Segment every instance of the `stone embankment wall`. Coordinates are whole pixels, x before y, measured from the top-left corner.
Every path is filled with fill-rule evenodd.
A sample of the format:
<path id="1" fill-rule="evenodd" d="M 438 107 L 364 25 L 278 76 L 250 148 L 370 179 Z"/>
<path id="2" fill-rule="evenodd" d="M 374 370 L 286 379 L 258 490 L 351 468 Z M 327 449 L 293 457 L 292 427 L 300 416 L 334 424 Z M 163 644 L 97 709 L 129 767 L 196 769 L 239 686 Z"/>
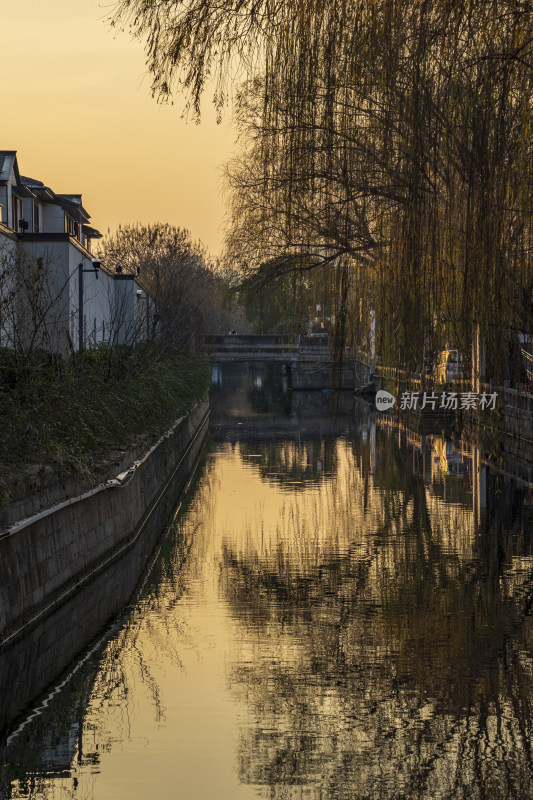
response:
<path id="1" fill-rule="evenodd" d="M 49 465 L 33 465 L 4 480 L 0 488 L 0 496 L 5 502 L 0 508 L 0 533 L 17 522 L 45 510 L 66 500 L 76 497 L 122 472 L 127 470 L 134 461 L 141 459 L 157 439 L 146 436 L 128 448 L 110 453 L 96 466 L 96 474 L 84 475 L 73 475 L 60 463 L 56 463 L 53 467 Z"/>
<path id="2" fill-rule="evenodd" d="M 0 647 L 12 641 L 71 596 L 112 561 L 120 556 L 141 537 L 152 543 L 168 519 L 186 482 L 203 442 L 207 428 L 208 401 L 197 405 L 187 416 L 179 420 L 143 458 L 115 478 L 77 497 L 68 500 L 15 524 L 0 534 Z"/>
<path id="3" fill-rule="evenodd" d="M 503 387 L 493 387 L 483 386 L 482 391 L 497 393 L 496 411 L 467 411 L 462 413 L 462 433 L 468 438 L 479 441 L 492 463 L 499 465 L 504 474 L 533 486 L 533 397 L 530 393 Z"/>

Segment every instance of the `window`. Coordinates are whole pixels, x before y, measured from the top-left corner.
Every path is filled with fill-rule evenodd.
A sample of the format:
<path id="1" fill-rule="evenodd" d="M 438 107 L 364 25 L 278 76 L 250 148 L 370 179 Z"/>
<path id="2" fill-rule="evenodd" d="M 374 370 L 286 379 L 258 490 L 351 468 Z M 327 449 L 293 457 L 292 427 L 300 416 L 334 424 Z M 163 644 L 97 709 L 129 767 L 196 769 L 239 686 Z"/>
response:
<path id="1" fill-rule="evenodd" d="M 12 228 L 18 232 L 19 221 L 22 217 L 22 203 L 20 199 L 16 196 L 12 194 L 12 207 L 13 213 Z"/>
<path id="2" fill-rule="evenodd" d="M 78 234 L 79 228 L 78 222 L 71 217 L 67 214 L 65 214 L 65 232 L 71 236 L 77 238 Z"/>
<path id="3" fill-rule="evenodd" d="M 34 202 L 33 205 L 33 232 L 37 234 L 40 230 L 39 217 L 39 208 L 38 204 Z"/>

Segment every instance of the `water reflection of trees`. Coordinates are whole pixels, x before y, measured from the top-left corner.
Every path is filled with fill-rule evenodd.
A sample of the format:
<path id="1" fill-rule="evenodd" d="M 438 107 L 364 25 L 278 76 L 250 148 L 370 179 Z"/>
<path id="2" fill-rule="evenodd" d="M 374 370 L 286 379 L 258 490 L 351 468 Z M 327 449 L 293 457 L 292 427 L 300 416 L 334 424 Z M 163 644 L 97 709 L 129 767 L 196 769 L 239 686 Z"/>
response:
<path id="1" fill-rule="evenodd" d="M 530 745 L 533 693 L 533 627 L 527 612 L 532 592 L 533 563 L 532 532 L 520 515 L 520 492 L 489 478 L 488 505 L 480 528 L 465 503 L 445 503 L 408 469 L 405 454 L 384 446 L 371 474 L 369 445 L 359 441 L 346 458 L 345 485 L 323 494 L 329 508 L 320 520 L 312 504 L 299 520 L 298 538 L 307 544 L 296 548 L 291 529 L 268 549 L 254 549 L 250 535 L 245 550 L 225 545 L 222 584 L 236 619 L 241 623 L 247 649 L 253 639 L 250 630 L 260 633 L 257 649 L 245 659 L 236 658 L 230 684 L 248 700 L 253 722 L 242 731 L 240 746 L 241 778 L 247 783 L 272 785 L 272 797 L 297 796 L 286 792 L 288 784 L 311 783 L 309 797 L 524 797 L 533 794 L 532 755 Z M 317 530 L 335 519 L 335 527 L 317 536 Z M 345 505 L 346 491 L 352 503 Z"/>
<path id="2" fill-rule="evenodd" d="M 252 463 L 264 480 L 284 490 L 305 489 L 335 476 L 337 469 L 337 439 L 332 437 L 314 440 L 270 440 L 259 445 L 253 442 L 241 441 L 239 445 L 239 453 L 244 463 Z"/>
<path id="3" fill-rule="evenodd" d="M 51 795 L 47 782 L 50 778 L 67 779 L 73 760 L 79 757 L 79 743 L 84 710 L 91 687 L 95 669 L 94 664 L 88 663 L 80 670 L 76 682 L 67 682 L 62 692 L 63 710 L 67 708 L 67 713 L 58 714 L 53 697 L 33 711 L 33 723 L 22 730 L 9 750 L 6 746 L 0 750 L 0 798 L 33 797 L 45 798 Z M 10 759 L 3 760 L 9 752 Z"/>
<path id="4" fill-rule="evenodd" d="M 180 649 L 188 634 L 177 610 L 186 580 L 182 567 L 188 560 L 198 523 L 194 516 L 180 525 L 179 536 L 175 526 L 171 526 L 152 567 L 142 583 L 134 600 L 81 658 L 40 703 L 0 753 L 0 799 L 57 797 L 59 791 L 74 797 L 78 789 L 78 775 L 85 770 L 85 784 L 92 781 L 86 774 L 98 769 L 102 754 L 111 750 L 114 745 L 131 737 L 132 697 L 138 701 L 141 690 L 145 692 L 153 720 L 158 724 L 164 723 L 166 710 L 161 693 L 158 667 L 163 663 L 181 666 Z M 204 488 L 204 499 L 209 497 L 210 484 Z M 192 564 L 189 573 L 196 567 Z"/>
<path id="5" fill-rule="evenodd" d="M 247 505 L 242 529 L 216 512 L 214 496 L 241 456 L 227 445 L 217 470 L 209 471 L 191 513 L 180 518 L 179 537 L 169 536 L 138 600 L 83 675 L 71 684 L 74 693 L 42 719 L 41 731 L 28 737 L 28 749 L 35 748 L 35 761 L 26 761 L 24 738 L 4 774 L 6 797 L 54 796 L 53 753 L 64 755 L 64 772 L 73 795 L 74 763 L 97 766 L 101 753 L 133 735 L 130 726 L 143 692 L 144 721 L 164 722 L 166 711 L 162 673 L 185 659 L 185 650 L 199 646 L 178 606 L 185 591 L 216 574 L 236 626 L 224 655 L 231 690 L 245 700 L 251 715 L 241 726 L 238 759 L 241 781 L 264 789 L 272 798 L 463 798 L 529 797 L 533 792 L 530 740 L 533 667 L 531 620 L 533 560 L 531 528 L 520 516 L 521 493 L 490 478 L 481 527 L 469 507 L 470 489 L 449 502 L 412 472 L 412 460 L 386 440 L 373 441 L 369 435 L 350 443 L 337 439 L 331 478 L 310 485 L 312 491 L 281 495 L 272 529 Z M 266 452 L 266 446 L 255 443 L 253 456 Z"/>

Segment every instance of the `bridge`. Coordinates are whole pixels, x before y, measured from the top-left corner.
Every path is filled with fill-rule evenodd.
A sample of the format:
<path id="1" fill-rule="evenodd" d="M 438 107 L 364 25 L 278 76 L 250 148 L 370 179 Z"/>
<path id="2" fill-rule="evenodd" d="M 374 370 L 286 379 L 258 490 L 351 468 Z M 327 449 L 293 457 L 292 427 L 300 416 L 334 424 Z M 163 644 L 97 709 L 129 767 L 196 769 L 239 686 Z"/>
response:
<path id="1" fill-rule="evenodd" d="M 207 335 L 203 337 L 203 349 L 213 364 L 242 363 L 275 363 L 284 365 L 291 389 L 322 389 L 331 388 L 338 383 L 338 373 L 335 369 L 335 350 L 325 334 L 306 336 L 245 334 L 246 335 Z M 373 367 L 353 354 L 343 356 L 341 372 L 341 388 L 350 390 L 367 388 L 373 382 Z"/>
<path id="2" fill-rule="evenodd" d="M 248 334 L 244 335 L 207 335 L 203 337 L 204 352 L 217 364 L 242 362 L 295 363 L 300 361 L 313 363 L 333 361 L 333 349 L 329 344 L 328 335 L 295 337 L 291 335 L 271 335 Z"/>

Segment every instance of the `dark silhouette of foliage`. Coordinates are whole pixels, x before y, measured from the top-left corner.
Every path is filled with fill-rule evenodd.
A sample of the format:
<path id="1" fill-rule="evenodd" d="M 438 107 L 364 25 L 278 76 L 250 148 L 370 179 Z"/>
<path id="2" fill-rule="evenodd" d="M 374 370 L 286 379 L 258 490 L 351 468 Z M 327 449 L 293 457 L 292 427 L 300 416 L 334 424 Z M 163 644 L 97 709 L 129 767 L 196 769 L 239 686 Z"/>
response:
<path id="1" fill-rule="evenodd" d="M 139 0 L 120 0 L 113 24 L 129 25 L 134 34 L 145 38 L 154 93 L 162 100 L 184 88 L 189 106 L 197 116 L 208 76 L 216 77 L 215 102 L 223 106 L 230 78 L 246 76 L 235 102 L 244 151 L 228 171 L 233 193 L 232 224 L 228 241 L 230 258 L 253 266 L 275 257 L 281 274 L 297 255 L 301 269 L 324 268 L 337 297 L 336 339 L 362 335 L 354 320 L 368 321 L 371 308 L 377 315 L 378 350 L 383 358 L 413 367 L 447 344 L 469 353 L 475 330 L 485 344 L 487 372 L 497 381 L 507 377 L 508 338 L 533 327 L 528 307 L 533 283 L 531 214 L 533 11 L 530 4 L 513 0 L 436 0 L 333 0 L 325 5 L 302 0 L 296 2 L 175 0 L 154 4 Z"/>

